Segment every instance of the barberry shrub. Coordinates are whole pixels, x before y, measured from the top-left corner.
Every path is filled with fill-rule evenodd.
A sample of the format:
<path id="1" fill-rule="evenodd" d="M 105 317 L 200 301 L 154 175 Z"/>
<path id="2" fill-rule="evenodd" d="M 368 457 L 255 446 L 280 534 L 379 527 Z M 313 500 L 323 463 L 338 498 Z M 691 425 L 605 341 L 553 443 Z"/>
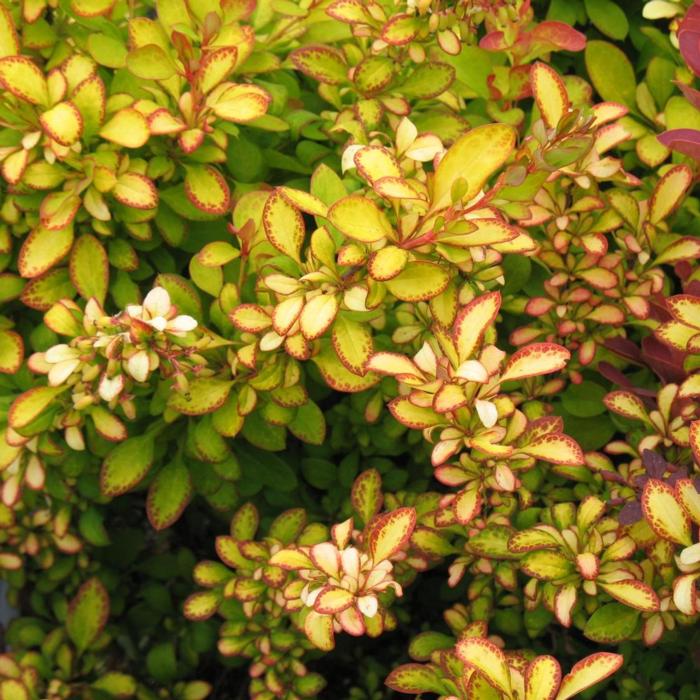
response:
<path id="1" fill-rule="evenodd" d="M 700 157 L 700 2 L 684 0 L 0 0 L 0 578 L 9 607 L 0 662 L 1 700 L 383 699 L 417 695 L 445 700 L 698 699 L 697 666 L 700 637 L 700 203 L 693 193 Z"/>

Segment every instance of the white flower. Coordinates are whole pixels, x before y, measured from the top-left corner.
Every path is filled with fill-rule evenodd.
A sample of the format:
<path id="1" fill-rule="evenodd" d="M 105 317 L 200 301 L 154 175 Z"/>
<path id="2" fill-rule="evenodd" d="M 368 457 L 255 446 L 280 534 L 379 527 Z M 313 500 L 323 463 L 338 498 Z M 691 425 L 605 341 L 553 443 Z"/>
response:
<path id="1" fill-rule="evenodd" d="M 642 14 L 645 19 L 653 20 L 660 19 L 669 19 L 684 13 L 684 7 L 679 3 L 666 0 L 651 0 L 644 5 Z"/>
<path id="2" fill-rule="evenodd" d="M 123 375 L 119 375 L 111 379 L 104 375 L 100 382 L 98 391 L 100 396 L 104 401 L 109 402 L 118 396 L 124 388 L 125 381 Z"/>
<path id="3" fill-rule="evenodd" d="M 690 566 L 700 562 L 700 542 L 687 547 L 682 550 L 679 557 L 681 565 Z"/>
<path id="4" fill-rule="evenodd" d="M 142 305 L 128 305 L 126 311 L 131 318 L 138 319 L 146 323 L 158 331 L 165 331 L 176 335 L 194 330 L 198 326 L 197 322 L 193 317 L 186 315 L 180 315 L 170 318 L 174 311 L 168 291 L 161 287 L 154 287 L 147 295 Z"/>
<path id="5" fill-rule="evenodd" d="M 127 369 L 130 375 L 138 382 L 143 382 L 147 380 L 150 368 L 150 363 L 147 351 L 143 350 L 139 350 L 130 357 L 127 361 Z"/>
<path id="6" fill-rule="evenodd" d="M 357 598 L 357 605 L 360 612 L 368 618 L 372 618 L 377 613 L 378 607 L 378 601 L 376 597 L 372 595 L 368 595 Z"/>
<path id="7" fill-rule="evenodd" d="M 64 434 L 66 442 L 70 448 L 76 451 L 83 451 L 85 448 L 85 442 L 81 430 L 76 426 L 67 427 Z"/>
<path id="8" fill-rule="evenodd" d="M 496 406 L 493 402 L 485 400 L 477 399 L 475 402 L 475 406 L 479 417 L 484 427 L 491 428 L 498 422 L 498 410 Z"/>
<path id="9" fill-rule="evenodd" d="M 46 352 L 44 356 L 45 362 L 51 366 L 48 375 L 49 386 L 59 386 L 65 382 L 81 364 L 80 353 L 77 349 L 73 348 L 66 344 L 59 344 L 50 348 Z"/>
<path id="10" fill-rule="evenodd" d="M 358 144 L 354 144 L 347 147 L 343 153 L 341 161 L 342 171 L 344 173 L 348 170 L 356 167 L 354 160 L 355 154 L 365 146 Z"/>
<path id="11" fill-rule="evenodd" d="M 481 383 L 485 383 L 488 379 L 488 372 L 482 363 L 476 360 L 467 360 L 460 365 L 456 373 L 457 377 L 471 381 Z"/>

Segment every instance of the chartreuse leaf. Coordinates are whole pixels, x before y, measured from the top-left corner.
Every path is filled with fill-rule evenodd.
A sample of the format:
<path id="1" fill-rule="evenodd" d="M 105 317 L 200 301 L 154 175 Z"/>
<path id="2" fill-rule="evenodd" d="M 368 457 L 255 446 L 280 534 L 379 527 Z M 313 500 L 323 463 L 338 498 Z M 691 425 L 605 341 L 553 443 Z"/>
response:
<path id="1" fill-rule="evenodd" d="M 326 433 L 326 423 L 323 413 L 316 403 L 309 401 L 296 410 L 295 417 L 286 425 L 291 433 L 304 442 L 315 445 L 319 445 L 323 444 Z"/>
<path id="2" fill-rule="evenodd" d="M 584 628 L 584 635 L 595 642 L 610 644 L 618 643 L 632 637 L 637 629 L 640 617 L 639 611 L 616 602 L 599 607 L 588 620 Z"/>
<path id="3" fill-rule="evenodd" d="M 389 558 L 404 547 L 409 541 L 416 524 L 416 511 L 412 508 L 399 508 L 377 518 L 371 525 L 368 536 L 369 550 L 375 564 Z"/>
<path id="4" fill-rule="evenodd" d="M 109 263 L 107 253 L 102 244 L 93 235 L 85 234 L 78 239 L 74 245 L 71 252 L 69 268 L 72 282 L 82 297 L 86 299 L 95 298 L 99 303 L 103 304 L 107 293 L 109 281 Z"/>
<path id="5" fill-rule="evenodd" d="M 370 199 L 356 195 L 352 195 L 340 199 L 332 205 L 328 212 L 328 220 L 340 231 L 347 236 L 364 243 L 370 243 L 393 237 L 393 229 L 385 213 L 378 208 Z"/>
<path id="6" fill-rule="evenodd" d="M 457 316 L 454 325 L 453 335 L 456 342 L 459 358 L 463 361 L 469 359 L 480 345 L 488 328 L 492 326 L 500 309 L 501 297 L 499 292 L 490 292 L 479 296 L 461 308 Z"/>
<path id="7" fill-rule="evenodd" d="M 140 78 L 151 80 L 165 80 L 175 74 L 176 67 L 168 54 L 160 47 L 155 44 L 149 44 L 137 48 L 130 52 L 126 59 L 126 64 L 130 72 Z"/>
<path id="8" fill-rule="evenodd" d="M 0 84 L 9 92 L 20 99 L 34 105 L 48 106 L 49 102 L 48 87 L 44 75 L 37 65 L 29 58 L 25 56 L 16 55 L 0 58 Z"/>
<path id="9" fill-rule="evenodd" d="M 462 136 L 452 145 L 438 165 L 434 175 L 432 206 L 433 211 L 442 209 L 452 204 L 452 186 L 461 177 L 468 183 L 461 196 L 462 201 L 469 201 L 478 194 L 492 174 L 496 172 L 511 155 L 515 145 L 516 133 L 513 128 L 504 124 L 488 124 L 474 128 Z"/>
<path id="10" fill-rule="evenodd" d="M 270 95 L 263 89 L 255 85 L 226 83 L 212 92 L 206 101 L 218 117 L 224 120 L 236 123 L 246 123 L 263 117 L 267 112 L 271 99 Z"/>
<path id="11" fill-rule="evenodd" d="M 494 644 L 488 640 L 480 638 L 468 638 L 458 641 L 456 648 L 457 654 L 464 663 L 475 669 L 487 679 L 489 683 L 499 690 L 509 695 L 511 687 L 510 675 L 503 652 Z"/>
<path id="12" fill-rule="evenodd" d="M 569 107 L 569 98 L 563 81 L 554 69 L 542 62 L 538 62 L 532 65 L 530 76 L 534 96 L 542 117 L 549 128 L 555 128 Z"/>
<path id="13" fill-rule="evenodd" d="M 27 426 L 39 417 L 53 403 L 57 396 L 66 391 L 66 387 L 55 387 L 44 386 L 31 389 L 17 397 L 11 405 L 8 414 L 8 423 L 14 430 L 19 430 Z"/>
<path id="14" fill-rule="evenodd" d="M 188 166 L 184 184 L 186 197 L 196 208 L 206 213 L 220 215 L 227 213 L 230 206 L 230 191 L 225 179 L 213 166 L 206 166 Z"/>
<path id="15" fill-rule="evenodd" d="M 425 693 L 434 693 L 443 695 L 448 692 L 442 681 L 441 676 L 436 669 L 428 665 L 413 663 L 398 666 L 390 673 L 385 682 L 388 687 L 400 693 L 416 694 Z"/>
<path id="16" fill-rule="evenodd" d="M 314 610 L 310 610 L 304 621 L 304 631 L 311 642 L 318 648 L 324 651 L 329 651 L 333 649 L 335 645 L 333 630 L 333 616 L 319 614 Z"/>
<path id="17" fill-rule="evenodd" d="M 18 268 L 21 275 L 26 278 L 36 277 L 50 269 L 68 254 L 73 244 L 74 236 L 73 225 L 71 224 L 62 229 L 56 230 L 48 230 L 41 226 L 37 226 L 25 239 L 19 254 L 18 263 Z"/>
<path id="18" fill-rule="evenodd" d="M 5 6 L 0 6 L 0 58 L 16 55 L 20 53 L 20 46 L 13 20 L 11 14 Z"/>
<path id="19" fill-rule="evenodd" d="M 501 376 L 503 382 L 551 373 L 563 369 L 570 357 L 570 352 L 565 348 L 554 343 L 534 343 L 516 352 L 507 363 Z"/>
<path id="20" fill-rule="evenodd" d="M 130 697 L 136 693 L 136 681 L 132 676 L 116 671 L 109 671 L 92 684 L 92 688 L 105 692 L 114 697 Z"/>
<path id="21" fill-rule="evenodd" d="M 20 367 L 23 359 L 24 351 L 24 344 L 22 338 L 18 333 L 8 330 L 4 330 L 0 332 L 0 373 L 9 374 L 14 374 Z"/>
<path id="22" fill-rule="evenodd" d="M 351 372 L 362 377 L 366 373 L 365 366 L 373 351 L 373 345 L 372 336 L 367 325 L 353 320 L 341 312 L 333 323 L 332 336 L 333 347 L 343 365 Z"/>
<path id="23" fill-rule="evenodd" d="M 136 486 L 146 476 L 153 462 L 154 446 L 154 436 L 146 434 L 128 439 L 113 448 L 103 463 L 100 477 L 101 489 L 102 493 L 107 496 L 116 496 L 125 493 Z"/>
<path id="24" fill-rule="evenodd" d="M 659 180 L 649 201 L 649 220 L 655 224 L 659 223 L 678 207 L 691 184 L 693 180 L 693 173 L 687 165 L 678 165 L 667 171 Z"/>
<path id="25" fill-rule="evenodd" d="M 606 652 L 598 652 L 587 657 L 576 663 L 570 672 L 563 678 L 556 700 L 567 700 L 608 677 L 617 671 L 623 663 L 622 655 Z"/>
<path id="26" fill-rule="evenodd" d="M 280 190 L 275 190 L 266 201 L 263 213 L 263 222 L 265 233 L 270 243 L 281 252 L 295 260 L 300 261 L 301 246 L 304 240 L 305 229 L 303 218 L 299 210 L 295 208 Z"/>
<path id="27" fill-rule="evenodd" d="M 91 578 L 82 585 L 70 603 L 66 620 L 66 629 L 70 638 L 77 648 L 78 653 L 84 653 L 101 633 L 108 619 L 110 607 L 110 602 L 108 593 L 101 581 L 97 578 Z"/>
<path id="28" fill-rule="evenodd" d="M 116 112 L 106 124 L 102 128 L 99 133 L 101 137 L 116 144 L 129 148 L 138 148 L 142 146 L 147 142 L 150 135 L 149 127 L 145 117 L 135 109 L 131 108 L 126 108 Z"/>
<path id="29" fill-rule="evenodd" d="M 634 70 L 627 57 L 617 46 L 608 42 L 597 40 L 592 40 L 587 42 L 585 50 L 585 59 L 587 71 L 598 94 L 605 100 L 622 103 L 632 108 L 636 107 L 636 83 Z"/>
<path id="30" fill-rule="evenodd" d="M 190 499 L 192 492 L 192 484 L 189 471 L 180 459 L 175 459 L 161 470 L 151 484 L 149 488 L 147 500 L 147 514 L 151 523 L 156 530 L 162 530 L 173 524 L 181 515 Z"/>
<path id="31" fill-rule="evenodd" d="M 212 412 L 222 406 L 229 394 L 233 383 L 229 381 L 212 378 L 198 378 L 191 381 L 187 393 L 176 392 L 171 395 L 168 406 L 182 414 L 192 416 L 201 415 Z"/>
<path id="32" fill-rule="evenodd" d="M 423 261 L 408 262 L 401 272 L 384 283 L 389 291 L 399 300 L 413 302 L 427 300 L 437 296 L 447 287 L 450 278 L 446 269 L 434 263 Z"/>
<path id="33" fill-rule="evenodd" d="M 686 546 L 692 544 L 690 519 L 676 498 L 674 491 L 669 485 L 659 479 L 648 479 L 644 486 L 641 502 L 644 515 L 646 520 L 657 535 L 662 538 Z"/>
<path id="34" fill-rule="evenodd" d="M 347 67 L 340 53 L 330 47 L 320 46 L 313 46 L 297 49 L 291 52 L 289 57 L 294 65 L 298 70 L 320 82 L 335 85 L 347 81 Z"/>
<path id="35" fill-rule="evenodd" d="M 552 656 L 537 656 L 528 666 L 525 673 L 525 700 L 554 700 L 561 681 L 562 673 L 558 662 Z"/>
<path id="36" fill-rule="evenodd" d="M 354 482 L 351 493 L 351 501 L 354 509 L 360 516 L 366 526 L 380 510 L 383 500 L 381 476 L 376 469 L 368 469 L 360 474 Z"/>

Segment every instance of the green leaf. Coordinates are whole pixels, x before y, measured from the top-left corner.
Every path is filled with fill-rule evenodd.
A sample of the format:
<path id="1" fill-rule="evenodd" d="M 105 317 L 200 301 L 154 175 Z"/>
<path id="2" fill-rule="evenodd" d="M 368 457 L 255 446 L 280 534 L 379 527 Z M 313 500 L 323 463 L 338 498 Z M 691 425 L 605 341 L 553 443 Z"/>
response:
<path id="1" fill-rule="evenodd" d="M 79 522 L 79 528 L 81 536 L 91 544 L 95 546 L 106 546 L 110 544 L 110 540 L 109 535 L 104 525 L 103 514 L 98 508 L 91 506 L 81 514 Z"/>
<path id="2" fill-rule="evenodd" d="M 390 292 L 398 299 L 402 301 L 418 301 L 431 299 L 439 294 L 446 288 L 449 281 L 449 275 L 445 268 L 431 262 L 418 261 L 409 263 L 398 275 L 384 283 Z"/>
<path id="3" fill-rule="evenodd" d="M 287 427 L 295 436 L 304 442 L 314 445 L 320 445 L 324 442 L 326 431 L 326 422 L 322 411 L 315 402 L 309 401 L 297 409 L 294 417 Z"/>
<path id="4" fill-rule="evenodd" d="M 130 72 L 142 79 L 155 80 L 165 80 L 175 74 L 175 66 L 170 58 L 163 49 L 154 44 L 149 44 L 131 51 L 126 58 L 126 64 Z"/>
<path id="5" fill-rule="evenodd" d="M 189 469 L 178 459 L 176 459 L 161 470 L 151 484 L 149 488 L 147 500 L 147 515 L 154 529 L 159 530 L 165 529 L 178 520 L 189 501 L 192 493 L 192 485 Z"/>
<path id="6" fill-rule="evenodd" d="M 75 645 L 79 653 L 83 653 L 100 635 L 108 619 L 110 607 L 109 596 L 104 586 L 98 578 L 91 578 L 82 585 L 73 599 L 70 603 L 66 621 L 66 627 L 68 635 Z"/>
<path id="7" fill-rule="evenodd" d="M 146 657 L 146 665 L 149 675 L 161 683 L 168 683 L 179 677 L 177 658 L 173 642 L 169 641 L 154 646 L 148 653 Z"/>
<path id="8" fill-rule="evenodd" d="M 71 253 L 69 266 L 71 279 L 77 290 L 84 299 L 89 299 L 93 297 L 102 305 L 105 300 L 109 283 L 109 264 L 107 252 L 104 247 L 94 236 L 87 234 L 78 239 L 74 245 Z"/>
<path id="9" fill-rule="evenodd" d="M 119 444 L 109 453 L 102 466 L 100 477 L 101 492 L 107 496 L 116 496 L 125 493 L 138 485 L 147 474 L 153 462 L 154 452 L 154 438 L 150 435 L 144 435 L 129 439 Z"/>
<path id="10" fill-rule="evenodd" d="M 271 453 L 243 444 L 236 442 L 236 451 L 242 467 L 244 481 L 254 474 L 254 480 L 258 480 L 273 490 L 291 492 L 297 487 L 297 479 L 296 475 L 289 465 L 279 457 Z"/>
<path id="11" fill-rule="evenodd" d="M 112 37 L 102 33 L 93 33 L 88 36 L 87 47 L 90 54 L 98 64 L 114 69 L 123 67 L 126 63 L 127 51 L 123 43 Z"/>
<path id="12" fill-rule="evenodd" d="M 303 476 L 313 487 L 320 489 L 325 490 L 332 486 L 336 479 L 336 468 L 334 464 L 328 460 L 317 458 L 307 458 L 302 460 L 301 465 Z"/>
<path id="13" fill-rule="evenodd" d="M 441 59 L 453 66 L 456 70 L 456 78 L 480 97 L 488 100 L 491 96 L 488 84 L 488 78 L 493 69 L 493 54 L 476 46 L 463 45 L 459 54 L 455 56 L 441 53 Z"/>
<path id="14" fill-rule="evenodd" d="M 629 31 L 629 23 L 624 11 L 612 0 L 585 0 L 585 8 L 588 16 L 595 27 L 602 33 L 611 38 L 619 41 L 624 40 Z"/>
<path id="15" fill-rule="evenodd" d="M 136 682 L 133 677 L 123 673 L 114 671 L 109 671 L 92 684 L 92 688 L 103 691 L 117 698 L 127 698 L 133 696 L 136 692 Z"/>
<path id="16" fill-rule="evenodd" d="M 633 67 L 624 52 L 616 46 L 608 42 L 597 40 L 587 42 L 585 53 L 585 62 L 588 73 L 597 92 L 604 100 L 620 102 L 634 109 L 636 104 L 636 81 Z"/>
<path id="17" fill-rule="evenodd" d="M 190 381 L 187 393 L 173 392 L 168 403 L 168 407 L 190 417 L 210 413 L 221 407 L 230 393 L 233 382 L 231 381 L 212 378 L 198 378 Z"/>
<path id="18" fill-rule="evenodd" d="M 580 384 L 570 384 L 562 395 L 562 402 L 566 411 L 573 416 L 584 418 L 596 416 L 605 412 L 606 408 L 603 402 L 603 398 L 607 394 L 607 390 L 597 383 L 590 381 L 584 381 Z"/>
<path id="19" fill-rule="evenodd" d="M 610 603 L 597 609 L 588 620 L 584 628 L 584 635 L 593 641 L 600 643 L 612 644 L 621 642 L 632 637 L 636 633 L 640 616 L 639 611 L 618 603 Z"/>

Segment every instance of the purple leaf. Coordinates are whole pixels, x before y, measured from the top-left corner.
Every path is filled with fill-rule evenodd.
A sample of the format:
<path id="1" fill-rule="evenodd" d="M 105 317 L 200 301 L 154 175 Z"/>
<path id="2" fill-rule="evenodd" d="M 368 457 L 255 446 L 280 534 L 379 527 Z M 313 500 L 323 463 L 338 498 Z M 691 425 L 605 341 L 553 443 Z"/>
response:
<path id="1" fill-rule="evenodd" d="M 642 453 L 642 462 L 647 472 L 651 478 L 662 479 L 664 474 L 670 466 L 666 460 L 658 454 L 646 448 Z"/>
<path id="2" fill-rule="evenodd" d="M 621 525 L 630 525 L 642 519 L 642 509 L 640 503 L 636 501 L 625 504 L 619 514 L 618 519 Z"/>
<path id="3" fill-rule="evenodd" d="M 671 149 L 700 161 L 700 131 L 691 129 L 674 129 L 662 133 L 656 137 L 662 144 Z"/>

